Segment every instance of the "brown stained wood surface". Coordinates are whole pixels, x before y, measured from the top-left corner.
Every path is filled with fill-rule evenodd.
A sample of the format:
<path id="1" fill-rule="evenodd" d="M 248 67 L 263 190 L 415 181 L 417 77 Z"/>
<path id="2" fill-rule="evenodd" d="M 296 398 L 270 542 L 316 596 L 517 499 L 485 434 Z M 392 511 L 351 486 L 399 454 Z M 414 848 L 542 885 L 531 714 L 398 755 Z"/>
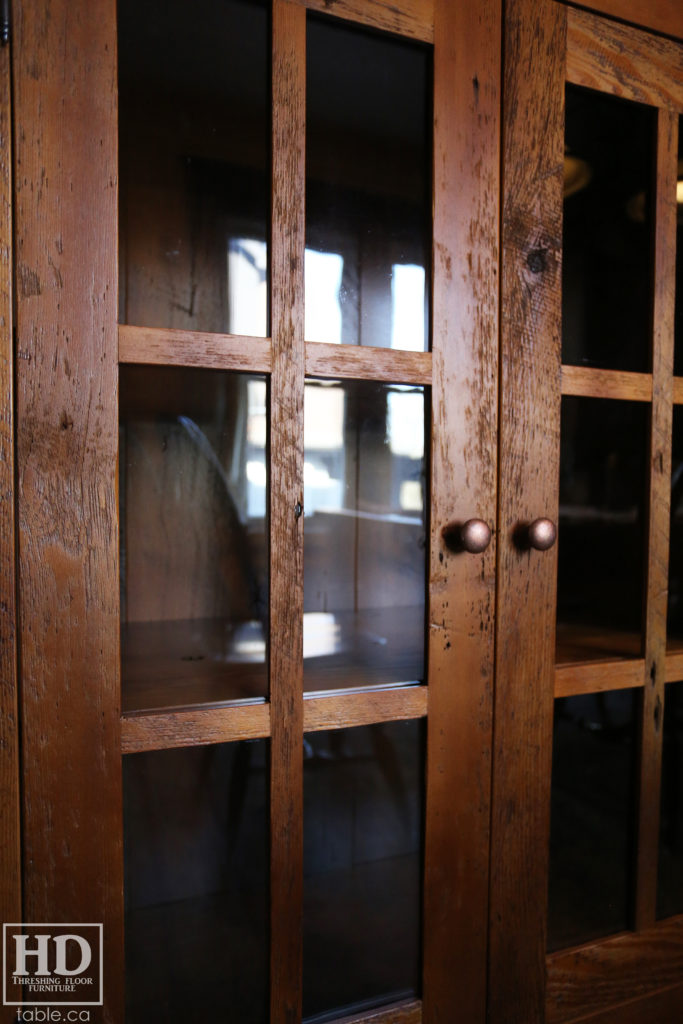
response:
<path id="1" fill-rule="evenodd" d="M 643 687 L 643 681 L 645 661 L 641 658 L 632 660 L 621 660 L 589 661 L 582 663 L 558 665 L 555 670 L 554 696 L 557 698 L 617 689 L 636 688 Z"/>
<path id="2" fill-rule="evenodd" d="M 21 921 L 21 874 L 18 703 L 17 678 L 15 542 L 13 376 L 14 370 L 12 316 L 12 204 L 10 78 L 10 48 L 6 46 L 0 49 L 0 681 L 0 887 L 0 915 L 3 922 Z M 15 1019 L 15 1008 L 2 1006 L 0 1020 L 5 1024 Z"/>
<path id="3" fill-rule="evenodd" d="M 670 503 L 671 495 L 674 325 L 677 215 L 676 192 L 678 149 L 678 115 L 661 109 L 658 113 L 657 142 L 657 186 L 655 205 L 654 297 L 652 316 L 653 392 L 650 449 L 650 475 L 647 580 L 645 611 L 645 664 L 641 733 L 636 874 L 635 924 L 637 928 L 651 927 L 655 921 L 657 885 L 661 767 L 662 756 L 669 556 Z"/>
<path id="4" fill-rule="evenodd" d="M 124 716 L 121 720 L 122 752 L 126 754 L 179 747 L 204 745 L 267 737 L 270 733 L 270 708 L 267 703 L 242 706 L 207 709 L 183 710 Z"/>
<path id="5" fill-rule="evenodd" d="M 22 678 L 23 806 L 25 875 L 24 917 L 25 921 L 104 922 L 105 1006 L 90 1019 L 118 1023 L 123 1019 L 121 774 L 119 725 L 117 512 L 116 507 L 117 393 L 116 120 L 115 6 L 112 0 L 29 0 L 14 7 L 14 76 L 17 300 L 16 307 L 19 573 L 19 610 Z"/>
<path id="6" fill-rule="evenodd" d="M 587 0 L 577 5 L 623 20 L 666 35 L 683 38 L 683 7 L 678 0 Z"/>
<path id="7" fill-rule="evenodd" d="M 607 1010 L 575 1019 L 571 1024 L 677 1024 L 683 1017 L 683 985 L 676 985 L 634 1000 L 619 1004 Z"/>
<path id="8" fill-rule="evenodd" d="M 405 720 L 426 716 L 428 707 L 428 688 L 424 686 L 407 687 L 350 694 L 323 695 L 305 698 L 304 707 L 304 730 L 308 732 L 353 727 L 387 721 Z"/>
<path id="9" fill-rule="evenodd" d="M 549 0 L 511 0 L 506 7 L 504 125 L 501 416 L 500 432 L 499 571 L 492 827 L 489 983 L 489 1017 L 491 1024 L 540 1024 L 544 1019 L 547 884 L 555 645 L 556 547 L 546 552 L 520 550 L 515 543 L 516 529 L 540 516 L 557 520 L 560 405 L 560 361 L 563 131 L 565 11 Z"/>
<path id="10" fill-rule="evenodd" d="M 363 1013 L 336 1019 L 330 1024 L 422 1024 L 422 1005 L 419 1001 L 415 1000 L 376 1010 L 369 1013 Z"/>
<path id="11" fill-rule="evenodd" d="M 665 682 L 675 682 L 683 680 L 683 651 L 672 651 L 667 650 L 667 655 L 665 661 Z"/>
<path id="12" fill-rule="evenodd" d="M 568 38 L 567 63 L 567 80 L 575 84 L 610 93 L 623 98 L 683 112 L 683 51 L 679 43 L 647 34 L 626 26 L 611 22 L 584 11 L 569 8 L 567 14 Z"/>
<path id="13" fill-rule="evenodd" d="M 296 3 L 301 3 L 309 9 L 359 23 L 372 28 L 389 32 L 425 42 L 434 41 L 434 10 L 435 0 L 292 0 Z"/>
<path id="14" fill-rule="evenodd" d="M 271 264 L 272 372 L 270 394 L 270 626 L 271 774 L 270 785 L 271 1009 L 270 1024 L 292 1024 L 300 1019 L 302 1004 L 303 800 L 303 515 L 295 515 L 296 504 L 303 505 L 304 310 L 305 72 L 305 9 L 282 0 L 274 0 L 272 16 L 273 38 L 273 118 Z"/>
<path id="15" fill-rule="evenodd" d="M 429 691 L 424 911 L 423 1010 L 424 1024 L 450 1024 L 455 1018 L 475 1024 L 485 1020 L 494 616 L 495 539 L 484 554 L 457 553 L 446 545 L 441 530 L 446 524 L 478 517 L 495 527 L 497 472 L 497 403 L 499 206 L 500 4 L 487 0 L 474 5 L 438 0 L 435 8 L 434 95 L 433 357 L 429 650 Z"/>
<path id="16" fill-rule="evenodd" d="M 589 368 L 589 367 L 562 365 L 561 390 L 562 395 L 643 401 L 652 401 L 652 374 Z"/>
<path id="17" fill-rule="evenodd" d="M 673 398 L 674 404 L 683 404 L 683 378 L 674 378 L 673 385 Z"/>
<path id="18" fill-rule="evenodd" d="M 627 933 L 571 951 L 549 956 L 547 962 L 547 1009 L 546 1024 L 563 1024 L 581 1019 L 634 999 L 641 999 L 662 989 L 680 984 L 683 970 L 683 916 L 661 922 L 651 929 L 638 933 Z M 672 1017 L 665 1024 L 676 1024 L 678 1017 Z M 622 1019 L 615 1010 L 615 1020 L 621 1024 Z M 650 1017 L 644 1016 L 639 1019 L 650 1024 Z"/>
<path id="19" fill-rule="evenodd" d="M 264 373 L 270 372 L 272 364 L 270 339 L 204 333 L 174 329 L 161 329 L 119 325 L 118 330 L 119 362 L 125 363 L 182 366 Z"/>
<path id="20" fill-rule="evenodd" d="M 381 381 L 407 384 L 428 385 L 432 384 L 432 354 L 428 352 L 416 353 L 370 347 L 327 344 L 307 341 L 305 355 L 306 375 Z"/>

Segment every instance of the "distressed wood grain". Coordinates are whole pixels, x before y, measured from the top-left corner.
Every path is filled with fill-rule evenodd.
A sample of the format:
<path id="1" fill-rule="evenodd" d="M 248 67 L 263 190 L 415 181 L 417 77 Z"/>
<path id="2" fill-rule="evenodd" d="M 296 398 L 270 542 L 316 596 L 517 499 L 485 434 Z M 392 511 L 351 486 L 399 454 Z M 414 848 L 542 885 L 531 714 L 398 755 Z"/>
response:
<path id="1" fill-rule="evenodd" d="M 542 516 L 557 521 L 560 406 L 560 362 L 562 206 L 565 10 L 549 0 L 512 0 L 507 6 L 505 44 L 503 247 L 501 303 L 501 419 L 500 426 L 499 567 L 492 831 L 489 981 L 489 1018 L 492 1024 L 514 1021 L 539 1024 L 544 1020 L 545 953 L 555 638 L 556 551 L 520 550 L 515 541 L 518 528 Z"/>
<path id="2" fill-rule="evenodd" d="M 292 0 L 312 10 L 362 24 L 368 27 L 427 42 L 432 42 L 434 35 L 434 0 Z"/>
<path id="3" fill-rule="evenodd" d="M 588 0 L 577 5 L 645 28 L 674 37 L 683 38 L 683 8 L 678 0 Z"/>
<path id="4" fill-rule="evenodd" d="M 115 6 L 112 0 L 30 0 L 14 6 L 14 62 L 16 215 L 17 451 L 18 468 L 19 602 L 22 683 L 24 875 L 24 920 L 104 922 L 105 1006 L 92 1019 L 118 1023 L 123 1019 L 123 884 L 119 713 L 118 572 L 116 486 L 117 420 L 117 279 Z"/>
<path id="5" fill-rule="evenodd" d="M 161 329 L 120 325 L 118 329 L 119 362 L 126 363 L 195 367 L 261 373 L 270 372 L 272 364 L 270 339 L 196 332 L 176 329 Z"/>
<path id="6" fill-rule="evenodd" d="M 188 746 L 196 746 L 267 737 L 270 733 L 270 706 L 265 703 L 240 706 L 206 709 L 187 709 L 165 712 L 124 715 L 121 720 L 122 752 L 126 754 Z"/>
<path id="7" fill-rule="evenodd" d="M 307 341 L 305 348 L 306 372 L 307 376 L 321 376 L 394 382 L 407 384 L 430 385 L 432 381 L 432 352 L 408 352 L 370 347 L 327 344 Z"/>
<path id="8" fill-rule="evenodd" d="M 497 410 L 500 74 L 501 9 L 494 0 L 471 5 L 437 0 L 435 11 L 434 104 L 433 340 L 431 520 L 429 602 L 427 786 L 424 911 L 423 1017 L 425 1024 L 450 1024 L 456 1017 L 474 1024 L 485 1020 L 494 616 L 495 537 L 484 554 L 455 552 L 444 540 L 443 526 L 477 517 L 495 528 L 497 475 Z"/>
<path id="9" fill-rule="evenodd" d="M 586 367 L 562 365 L 561 390 L 562 395 L 642 401 L 652 401 L 652 374 L 590 368 Z"/>
<path id="10" fill-rule="evenodd" d="M 305 8 L 280 0 L 274 0 L 272 16 L 273 34 L 273 70 L 271 292 L 272 373 L 270 395 L 270 646 L 271 757 L 270 798 L 271 873 L 270 878 L 271 916 L 271 1024 L 292 1024 L 301 1018 L 302 998 L 303 797 L 303 515 L 296 513 L 296 504 L 303 506 L 304 310 L 305 76 Z"/>

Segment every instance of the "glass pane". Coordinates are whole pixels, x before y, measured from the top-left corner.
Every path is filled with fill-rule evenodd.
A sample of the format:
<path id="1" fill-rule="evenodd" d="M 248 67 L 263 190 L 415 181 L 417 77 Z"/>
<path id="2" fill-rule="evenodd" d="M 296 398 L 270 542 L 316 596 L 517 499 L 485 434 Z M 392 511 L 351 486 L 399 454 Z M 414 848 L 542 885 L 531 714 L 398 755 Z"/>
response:
<path id="1" fill-rule="evenodd" d="M 429 48 L 309 15 L 307 26 L 307 78 L 306 299 L 305 338 L 330 343 L 358 344 L 419 351 L 429 348 L 428 311 L 431 235 L 431 116 L 430 107 L 431 57 Z"/>
<path id="2" fill-rule="evenodd" d="M 563 397 L 561 421 L 560 500 L 558 543 L 558 662 L 641 655 L 644 539 L 647 519 L 646 487 L 646 448 L 648 441 L 649 404 L 624 401 Z"/>
<path id="3" fill-rule="evenodd" d="M 634 805 L 636 695 L 632 689 L 557 699 L 555 703 L 551 816 L 548 947 L 550 951 L 571 946 L 626 929 L 629 925 L 629 899 Z"/>
<path id="4" fill-rule="evenodd" d="M 421 829 L 423 812 L 424 762 L 423 725 L 420 720 L 309 734 L 305 737 L 304 786 L 304 1013 L 306 1020 L 328 1019 L 418 994 L 420 966 Z"/>
<path id="5" fill-rule="evenodd" d="M 267 336 L 267 279 L 269 35 L 266 5 L 255 0 L 194 0 L 191 6 L 180 0 L 119 0 L 120 246 L 120 321 L 135 325 Z"/>
<path id="6" fill-rule="evenodd" d="M 130 1024 L 163 1021 L 199 1024 L 214 1020 L 238 1021 L 242 1024 L 265 1024 L 268 1018 L 267 857 L 267 752 L 265 740 L 127 755 L 123 760 L 125 885 L 126 1021 Z"/>
<path id="7" fill-rule="evenodd" d="M 660 834 L 657 915 L 662 918 L 683 913 L 683 688 L 683 682 L 667 684 L 665 691 Z"/>
<path id="8" fill-rule="evenodd" d="M 130 366 L 120 367 L 120 517 L 123 711 L 224 701 L 262 699 L 266 697 L 265 624 L 267 605 L 266 461 L 266 379 L 216 371 Z"/>
<path id="9" fill-rule="evenodd" d="M 566 85 L 565 188 L 563 252 L 563 332 L 562 355 L 564 363 L 644 372 L 650 370 L 651 250 L 652 227 L 650 205 L 653 192 L 655 109 L 572 85 Z"/>
<path id="10" fill-rule="evenodd" d="M 676 275 L 674 372 L 679 376 L 683 376 L 683 116 L 679 120 L 678 178 L 677 187 L 677 209 L 678 213 L 677 222 Z"/>
<path id="11" fill-rule="evenodd" d="M 423 389 L 364 382 L 309 382 L 305 389 L 305 428 L 304 505 L 305 513 L 304 580 L 304 686 L 309 691 L 422 681 L 425 675 L 424 658 L 426 566 L 425 555 L 425 467 L 424 440 L 425 406 Z"/>

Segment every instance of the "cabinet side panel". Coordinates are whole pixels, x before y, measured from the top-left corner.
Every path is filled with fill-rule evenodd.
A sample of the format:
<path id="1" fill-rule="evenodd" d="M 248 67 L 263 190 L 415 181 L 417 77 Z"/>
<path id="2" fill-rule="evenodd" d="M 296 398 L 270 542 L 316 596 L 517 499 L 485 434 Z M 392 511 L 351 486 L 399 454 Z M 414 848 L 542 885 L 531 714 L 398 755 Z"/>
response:
<path id="1" fill-rule="evenodd" d="M 12 272 L 10 59 L 9 46 L 0 49 L 0 681 L 0 750 L 2 754 L 0 761 L 0 913 L 4 922 L 18 921 L 21 913 L 18 711 L 17 704 L 14 485 L 13 343 L 11 276 Z M 12 1007 L 3 1007 L 0 1011 L 0 1021 L 9 1023 L 15 1013 Z"/>
<path id="2" fill-rule="evenodd" d="M 27 0 L 16 7 L 14 77 L 16 138 L 17 426 L 20 636 L 24 789 L 25 920 L 33 922 L 104 922 L 104 1008 L 101 1020 L 121 1021 L 122 884 L 119 703 L 118 582 L 116 488 L 117 418 L 117 216 L 115 9 L 114 0 Z"/>
<path id="3" fill-rule="evenodd" d="M 519 541 L 520 533 L 537 517 L 557 518 L 560 397 L 560 311 L 565 23 L 564 9 L 546 0 L 513 0 L 508 4 L 504 54 L 504 111 L 503 258 L 501 304 L 501 371 L 499 541 L 499 587 L 497 623 L 493 789 L 489 982 L 491 1022 L 518 1021 L 535 1024 L 543 1021 L 554 660 L 556 551 L 527 550 Z"/>

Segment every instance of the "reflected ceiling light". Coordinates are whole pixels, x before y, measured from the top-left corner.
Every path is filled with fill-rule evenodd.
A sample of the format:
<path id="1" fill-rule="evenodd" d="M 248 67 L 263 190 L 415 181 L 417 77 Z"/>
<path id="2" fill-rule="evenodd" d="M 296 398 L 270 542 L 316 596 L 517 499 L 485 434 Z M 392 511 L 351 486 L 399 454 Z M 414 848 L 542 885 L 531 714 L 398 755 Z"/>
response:
<path id="1" fill-rule="evenodd" d="M 565 199 L 569 196 L 583 189 L 590 182 L 592 175 L 592 170 L 587 161 L 567 153 L 565 153 L 564 160 L 564 180 L 563 195 Z"/>

